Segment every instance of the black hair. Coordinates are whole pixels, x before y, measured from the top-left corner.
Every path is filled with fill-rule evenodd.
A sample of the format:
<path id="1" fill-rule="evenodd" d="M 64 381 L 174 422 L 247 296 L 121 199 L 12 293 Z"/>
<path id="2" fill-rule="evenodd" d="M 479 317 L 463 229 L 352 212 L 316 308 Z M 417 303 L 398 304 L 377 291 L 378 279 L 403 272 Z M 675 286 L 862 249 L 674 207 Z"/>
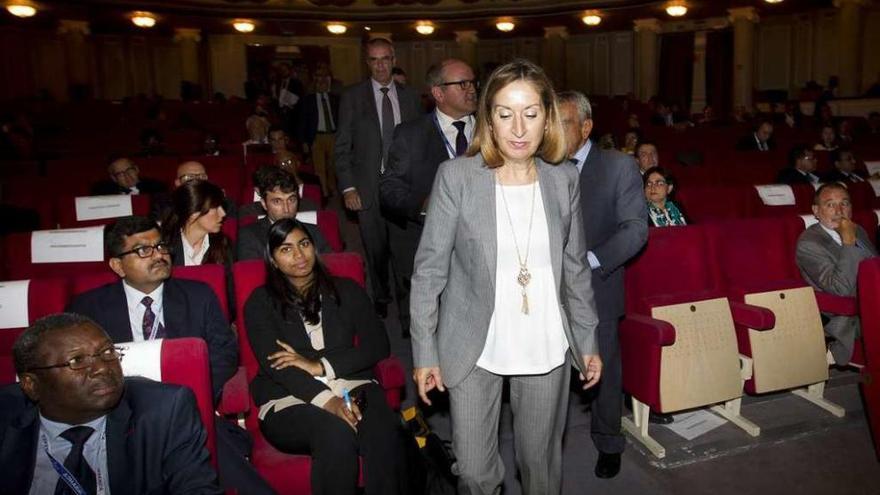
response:
<path id="1" fill-rule="evenodd" d="M 171 195 L 172 203 L 171 209 L 167 212 L 162 221 L 163 238 L 169 240 L 175 239 L 186 226 L 188 220 L 195 212 L 201 216 L 206 214 L 213 208 L 224 206 L 225 195 L 222 189 L 213 183 L 206 181 L 190 181 L 179 186 Z M 218 263 L 225 264 L 230 249 L 228 239 L 221 231 L 216 234 L 210 234 L 210 246 L 203 259 L 203 263 Z"/>
<path id="2" fill-rule="evenodd" d="M 123 251 L 126 237 L 155 229 L 159 230 L 158 224 L 151 219 L 143 216 L 128 216 L 120 218 L 113 223 L 107 226 L 104 231 L 104 243 L 106 252 L 109 257 L 116 257 Z"/>
<path id="3" fill-rule="evenodd" d="M 264 253 L 264 260 L 266 268 L 266 287 L 276 306 L 280 308 L 285 319 L 289 310 L 297 311 L 308 324 L 316 324 L 320 321 L 321 303 L 321 297 L 330 297 L 334 302 L 339 303 L 339 295 L 333 280 L 320 260 L 316 258 L 313 270 L 313 279 L 304 292 L 300 293 L 275 264 L 273 254 L 277 248 L 281 246 L 292 231 L 299 230 L 314 244 L 314 240 L 309 231 L 302 223 L 293 219 L 280 219 L 272 225 L 269 231 L 267 244 Z"/>
<path id="4" fill-rule="evenodd" d="M 55 331 L 88 324 L 102 329 L 95 321 L 88 317 L 77 313 L 58 313 L 42 317 L 29 326 L 14 342 L 12 350 L 15 369 L 18 374 L 24 373 L 31 369 L 42 365 L 38 360 L 38 355 L 41 344 L 46 334 Z"/>
<path id="5" fill-rule="evenodd" d="M 650 140 L 642 140 L 640 139 L 636 146 L 634 150 L 634 153 L 637 157 L 641 147 L 648 145 L 654 146 L 655 150 L 659 153 L 659 149 L 655 142 Z"/>
<path id="6" fill-rule="evenodd" d="M 789 152 L 788 159 L 788 166 L 791 168 L 796 168 L 797 162 L 806 152 L 812 150 L 809 146 L 805 144 L 797 144 L 793 146 Z"/>
<path id="7" fill-rule="evenodd" d="M 396 66 L 392 68 L 391 73 L 393 75 L 400 75 L 407 76 L 406 72 L 400 67 Z"/>
<path id="8" fill-rule="evenodd" d="M 852 149 L 846 146 L 842 146 L 832 150 L 829 154 L 829 159 L 831 164 L 833 165 L 842 158 L 840 156 L 846 153 L 852 154 L 854 159 L 855 157 Z"/>
<path id="9" fill-rule="evenodd" d="M 259 192 L 260 196 L 265 199 L 268 192 L 278 189 L 284 193 L 294 192 L 298 195 L 298 183 L 296 177 L 287 170 L 276 166 L 264 166 L 257 169 L 252 175 L 253 183 Z"/>

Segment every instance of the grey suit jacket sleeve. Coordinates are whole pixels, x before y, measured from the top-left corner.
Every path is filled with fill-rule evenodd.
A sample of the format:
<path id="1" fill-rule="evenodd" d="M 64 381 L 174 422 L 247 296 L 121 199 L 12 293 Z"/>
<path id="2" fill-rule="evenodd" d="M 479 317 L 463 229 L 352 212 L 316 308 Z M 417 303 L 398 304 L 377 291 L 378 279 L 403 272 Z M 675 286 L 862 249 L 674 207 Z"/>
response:
<path id="1" fill-rule="evenodd" d="M 861 261 L 872 256 L 872 254 L 856 246 L 840 246 L 816 225 L 804 233 L 797 243 L 796 254 L 796 263 L 809 283 L 822 291 L 842 296 L 851 296 L 856 295 L 858 266 Z M 858 227 L 857 236 L 859 242 L 873 250 L 862 227 Z"/>
<path id="2" fill-rule="evenodd" d="M 643 186 L 641 177 L 628 155 L 606 152 L 605 156 L 609 158 L 614 157 L 614 168 L 619 170 L 618 182 L 614 186 L 618 188 L 614 210 L 617 214 L 617 221 L 618 227 L 615 233 L 603 243 L 592 250 L 600 263 L 599 272 L 603 279 L 609 275 L 638 253 L 647 241 L 648 230 L 647 221 L 647 213 Z"/>
<path id="3" fill-rule="evenodd" d="M 453 175 L 453 168 L 448 163 L 440 167 L 432 189 L 429 211 L 414 262 L 415 270 L 411 280 L 410 306 L 411 318 L 411 332 L 414 367 L 439 367 L 437 336 L 440 296 L 447 284 L 452 253 L 455 240 L 456 223 L 460 208 L 461 192 L 460 176 Z"/>
<path id="4" fill-rule="evenodd" d="M 571 208 L 571 222 L 569 228 L 569 235 L 563 252 L 562 273 L 562 302 L 567 314 L 571 331 L 581 356 L 598 354 L 595 330 L 598 323 L 598 316 L 593 295 L 590 268 L 585 259 L 586 243 L 582 217 L 579 182 L 576 170 L 570 166 L 569 197 Z M 578 362 L 576 367 L 580 368 L 582 363 Z"/>
<path id="5" fill-rule="evenodd" d="M 351 88 L 343 93 L 340 100 L 337 127 L 335 136 L 334 157 L 339 189 L 344 190 L 356 186 L 353 168 L 353 132 L 355 112 L 354 105 L 354 100 L 358 92 Z"/>

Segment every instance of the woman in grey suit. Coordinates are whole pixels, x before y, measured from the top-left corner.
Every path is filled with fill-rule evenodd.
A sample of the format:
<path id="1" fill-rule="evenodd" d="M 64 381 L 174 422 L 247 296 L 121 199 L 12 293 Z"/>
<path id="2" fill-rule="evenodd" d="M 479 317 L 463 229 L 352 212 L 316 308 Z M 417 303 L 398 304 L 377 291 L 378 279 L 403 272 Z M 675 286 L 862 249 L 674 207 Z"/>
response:
<path id="1" fill-rule="evenodd" d="M 597 319 L 586 259 L 577 170 L 568 164 L 554 165 L 565 158 L 564 136 L 551 83 L 541 69 L 527 61 L 516 60 L 493 71 L 478 106 L 475 135 L 467 156 L 441 164 L 435 180 L 412 279 L 411 306 L 415 381 L 421 398 L 429 405 L 428 391 L 449 389 L 453 430 L 453 447 L 459 469 L 459 492 L 465 494 L 499 494 L 504 470 L 498 450 L 497 436 L 503 380 L 509 381 L 518 464 L 524 490 L 530 494 L 558 494 L 561 486 L 561 443 L 566 414 L 570 365 L 578 366 L 587 389 L 599 380 L 602 366 L 594 336 Z"/>

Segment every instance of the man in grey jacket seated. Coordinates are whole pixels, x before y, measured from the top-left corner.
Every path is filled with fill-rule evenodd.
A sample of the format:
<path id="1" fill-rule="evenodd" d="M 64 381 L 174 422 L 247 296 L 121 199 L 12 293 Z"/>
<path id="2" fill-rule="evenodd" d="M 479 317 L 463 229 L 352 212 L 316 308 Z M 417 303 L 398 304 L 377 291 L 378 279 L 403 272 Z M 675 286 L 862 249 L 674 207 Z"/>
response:
<path id="1" fill-rule="evenodd" d="M 840 296 L 856 296 L 858 264 L 863 260 L 877 255 L 877 251 L 864 229 L 851 220 L 852 206 L 849 193 L 846 187 L 839 183 L 834 182 L 823 185 L 816 191 L 812 208 L 818 222 L 804 231 L 798 239 L 796 253 L 797 264 L 805 280 L 816 289 Z M 829 349 L 836 364 L 844 366 L 850 364 L 856 338 L 860 335 L 859 319 L 855 316 L 838 316 L 826 314 L 828 320 L 824 327 L 827 335 L 833 338 Z"/>

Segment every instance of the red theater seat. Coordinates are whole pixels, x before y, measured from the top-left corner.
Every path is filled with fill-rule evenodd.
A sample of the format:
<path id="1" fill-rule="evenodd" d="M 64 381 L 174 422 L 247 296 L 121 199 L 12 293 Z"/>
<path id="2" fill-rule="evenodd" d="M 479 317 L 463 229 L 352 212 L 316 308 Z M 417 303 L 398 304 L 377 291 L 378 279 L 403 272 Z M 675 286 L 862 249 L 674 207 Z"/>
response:
<path id="1" fill-rule="evenodd" d="M 862 338 L 866 366 L 862 371 L 863 378 L 860 382 L 865 401 L 868 406 L 868 418 L 873 433 L 875 449 L 880 458 L 880 307 L 877 303 L 880 299 L 880 258 L 873 258 L 862 262 L 859 267 L 858 284 Z"/>
<path id="2" fill-rule="evenodd" d="M 46 315 L 63 312 L 69 297 L 69 287 L 67 279 L 47 278 L 45 279 L 30 279 L 28 287 L 28 297 L 27 302 L 28 324 L 32 324 L 38 319 Z M 12 346 L 19 335 L 24 331 L 25 327 L 0 328 L 0 356 L 11 356 Z M 9 367 L 6 371 L 12 370 L 12 361 L 0 363 L 0 367 L 4 366 Z"/>
<path id="3" fill-rule="evenodd" d="M 68 277 L 76 275 L 92 273 L 104 270 L 109 270 L 106 261 L 72 262 L 50 263 L 33 263 L 31 255 L 31 233 L 12 233 L 3 238 L 5 256 L 3 260 L 3 278 L 13 280 L 36 278 Z"/>

